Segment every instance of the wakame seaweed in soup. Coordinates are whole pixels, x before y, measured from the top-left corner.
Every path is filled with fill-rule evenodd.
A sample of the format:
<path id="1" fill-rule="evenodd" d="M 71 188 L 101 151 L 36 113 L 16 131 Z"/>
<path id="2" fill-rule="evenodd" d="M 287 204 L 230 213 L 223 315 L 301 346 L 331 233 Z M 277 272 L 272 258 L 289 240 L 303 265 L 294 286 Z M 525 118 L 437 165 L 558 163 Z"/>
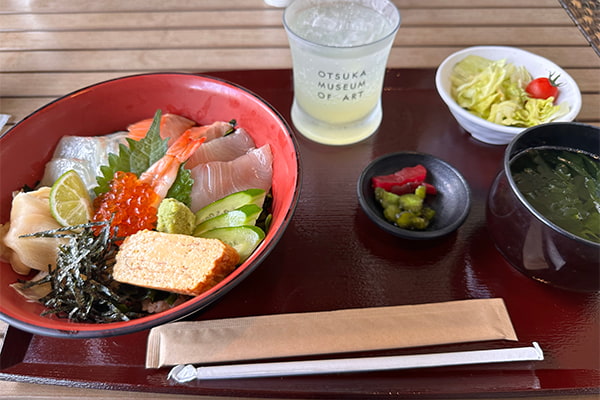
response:
<path id="1" fill-rule="evenodd" d="M 554 224 L 571 233 L 585 239 L 595 242 L 600 243 L 600 160 L 598 156 L 583 152 L 570 150 L 565 148 L 545 147 L 540 147 L 525 151 L 517 155 L 511 163 L 511 173 L 519 190 L 534 208 Z"/>

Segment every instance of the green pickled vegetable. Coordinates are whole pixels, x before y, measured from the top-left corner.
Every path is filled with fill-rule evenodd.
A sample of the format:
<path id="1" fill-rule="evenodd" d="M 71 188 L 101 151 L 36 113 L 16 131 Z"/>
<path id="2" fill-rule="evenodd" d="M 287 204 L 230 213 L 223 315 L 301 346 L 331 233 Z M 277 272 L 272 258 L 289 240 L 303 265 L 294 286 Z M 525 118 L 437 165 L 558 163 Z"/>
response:
<path id="1" fill-rule="evenodd" d="M 435 210 L 425 205 L 424 202 L 426 195 L 426 188 L 424 184 L 416 188 L 415 193 L 410 193 L 399 195 L 389 192 L 380 187 L 375 188 L 375 195 L 376 199 L 381 205 L 383 209 L 383 215 L 388 221 L 403 229 L 418 230 L 423 230 L 427 228 L 435 215 Z"/>
<path id="2" fill-rule="evenodd" d="M 482 57 L 470 55 L 456 64 L 451 75 L 451 95 L 461 107 L 482 118 L 491 122 L 507 126 L 527 127 L 549 122 L 569 112 L 569 106 L 564 103 L 553 105 L 555 98 L 541 99 L 531 98 L 525 89 L 532 78 L 528 71 L 522 66 L 516 66 L 503 60 L 492 61 Z"/>
<path id="3" fill-rule="evenodd" d="M 410 211 L 415 213 L 419 213 L 423 207 L 423 198 L 415 194 L 406 194 L 398 196 L 398 202 L 400 208 L 406 211 Z"/>

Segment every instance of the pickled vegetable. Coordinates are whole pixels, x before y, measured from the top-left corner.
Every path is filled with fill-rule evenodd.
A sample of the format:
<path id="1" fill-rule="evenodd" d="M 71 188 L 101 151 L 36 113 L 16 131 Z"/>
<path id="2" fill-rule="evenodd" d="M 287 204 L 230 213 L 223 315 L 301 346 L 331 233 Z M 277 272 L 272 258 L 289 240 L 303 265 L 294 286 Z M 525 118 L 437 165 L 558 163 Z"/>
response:
<path id="1" fill-rule="evenodd" d="M 385 175 L 374 176 L 371 181 L 373 187 L 380 187 L 390 192 L 400 195 L 412 193 L 420 186 L 424 185 L 427 193 L 430 194 L 436 194 L 437 192 L 436 188 L 432 185 L 425 182 L 427 171 L 423 165 L 419 164 L 412 167 L 405 167 L 391 174 Z"/>
<path id="2" fill-rule="evenodd" d="M 386 220 L 403 229 L 416 230 L 423 230 L 427 228 L 435 215 L 435 210 L 424 204 L 427 190 L 425 185 L 421 185 L 412 193 L 400 195 L 387 191 L 380 187 L 375 187 L 375 198 L 381 205 L 383 209 L 383 214 Z"/>
<path id="3" fill-rule="evenodd" d="M 421 183 L 425 180 L 427 172 L 426 168 L 419 164 L 413 167 L 406 167 L 392 174 L 376 176 L 372 178 L 372 183 L 374 187 L 380 187 L 388 191 L 392 191 L 393 186 L 401 186 L 413 182 Z"/>

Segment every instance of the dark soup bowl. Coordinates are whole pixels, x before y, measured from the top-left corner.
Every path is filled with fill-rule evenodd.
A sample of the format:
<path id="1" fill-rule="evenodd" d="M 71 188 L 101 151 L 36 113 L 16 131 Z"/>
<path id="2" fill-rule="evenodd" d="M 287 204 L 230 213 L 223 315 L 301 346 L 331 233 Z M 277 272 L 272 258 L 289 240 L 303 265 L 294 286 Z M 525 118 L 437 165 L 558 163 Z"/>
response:
<path id="1" fill-rule="evenodd" d="M 492 184 L 487 201 L 487 221 L 490 234 L 498 250 L 518 271 L 531 278 L 558 288 L 581 292 L 594 292 L 600 290 L 600 217 L 598 213 L 600 186 L 600 128 L 584 124 L 572 123 L 550 123 L 530 128 L 515 137 L 506 148 L 503 167 Z"/>

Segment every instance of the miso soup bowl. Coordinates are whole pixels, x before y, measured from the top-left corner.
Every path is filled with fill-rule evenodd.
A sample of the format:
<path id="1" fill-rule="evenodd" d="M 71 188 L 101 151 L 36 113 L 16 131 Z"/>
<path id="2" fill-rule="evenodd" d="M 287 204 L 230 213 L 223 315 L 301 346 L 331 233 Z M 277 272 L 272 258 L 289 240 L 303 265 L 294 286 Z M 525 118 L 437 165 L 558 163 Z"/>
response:
<path id="1" fill-rule="evenodd" d="M 506 148 L 502 169 L 494 180 L 488 195 L 486 215 L 489 232 L 498 250 L 511 265 L 526 276 L 555 287 L 578 292 L 600 292 L 600 244 L 577 236 L 559 227 L 531 206 L 517 187 L 510 170 L 511 161 L 521 153 L 534 148 L 550 146 L 583 151 L 600 157 L 600 128 L 579 123 L 570 122 L 558 123 L 540 125 L 527 129 L 517 136 Z"/>

